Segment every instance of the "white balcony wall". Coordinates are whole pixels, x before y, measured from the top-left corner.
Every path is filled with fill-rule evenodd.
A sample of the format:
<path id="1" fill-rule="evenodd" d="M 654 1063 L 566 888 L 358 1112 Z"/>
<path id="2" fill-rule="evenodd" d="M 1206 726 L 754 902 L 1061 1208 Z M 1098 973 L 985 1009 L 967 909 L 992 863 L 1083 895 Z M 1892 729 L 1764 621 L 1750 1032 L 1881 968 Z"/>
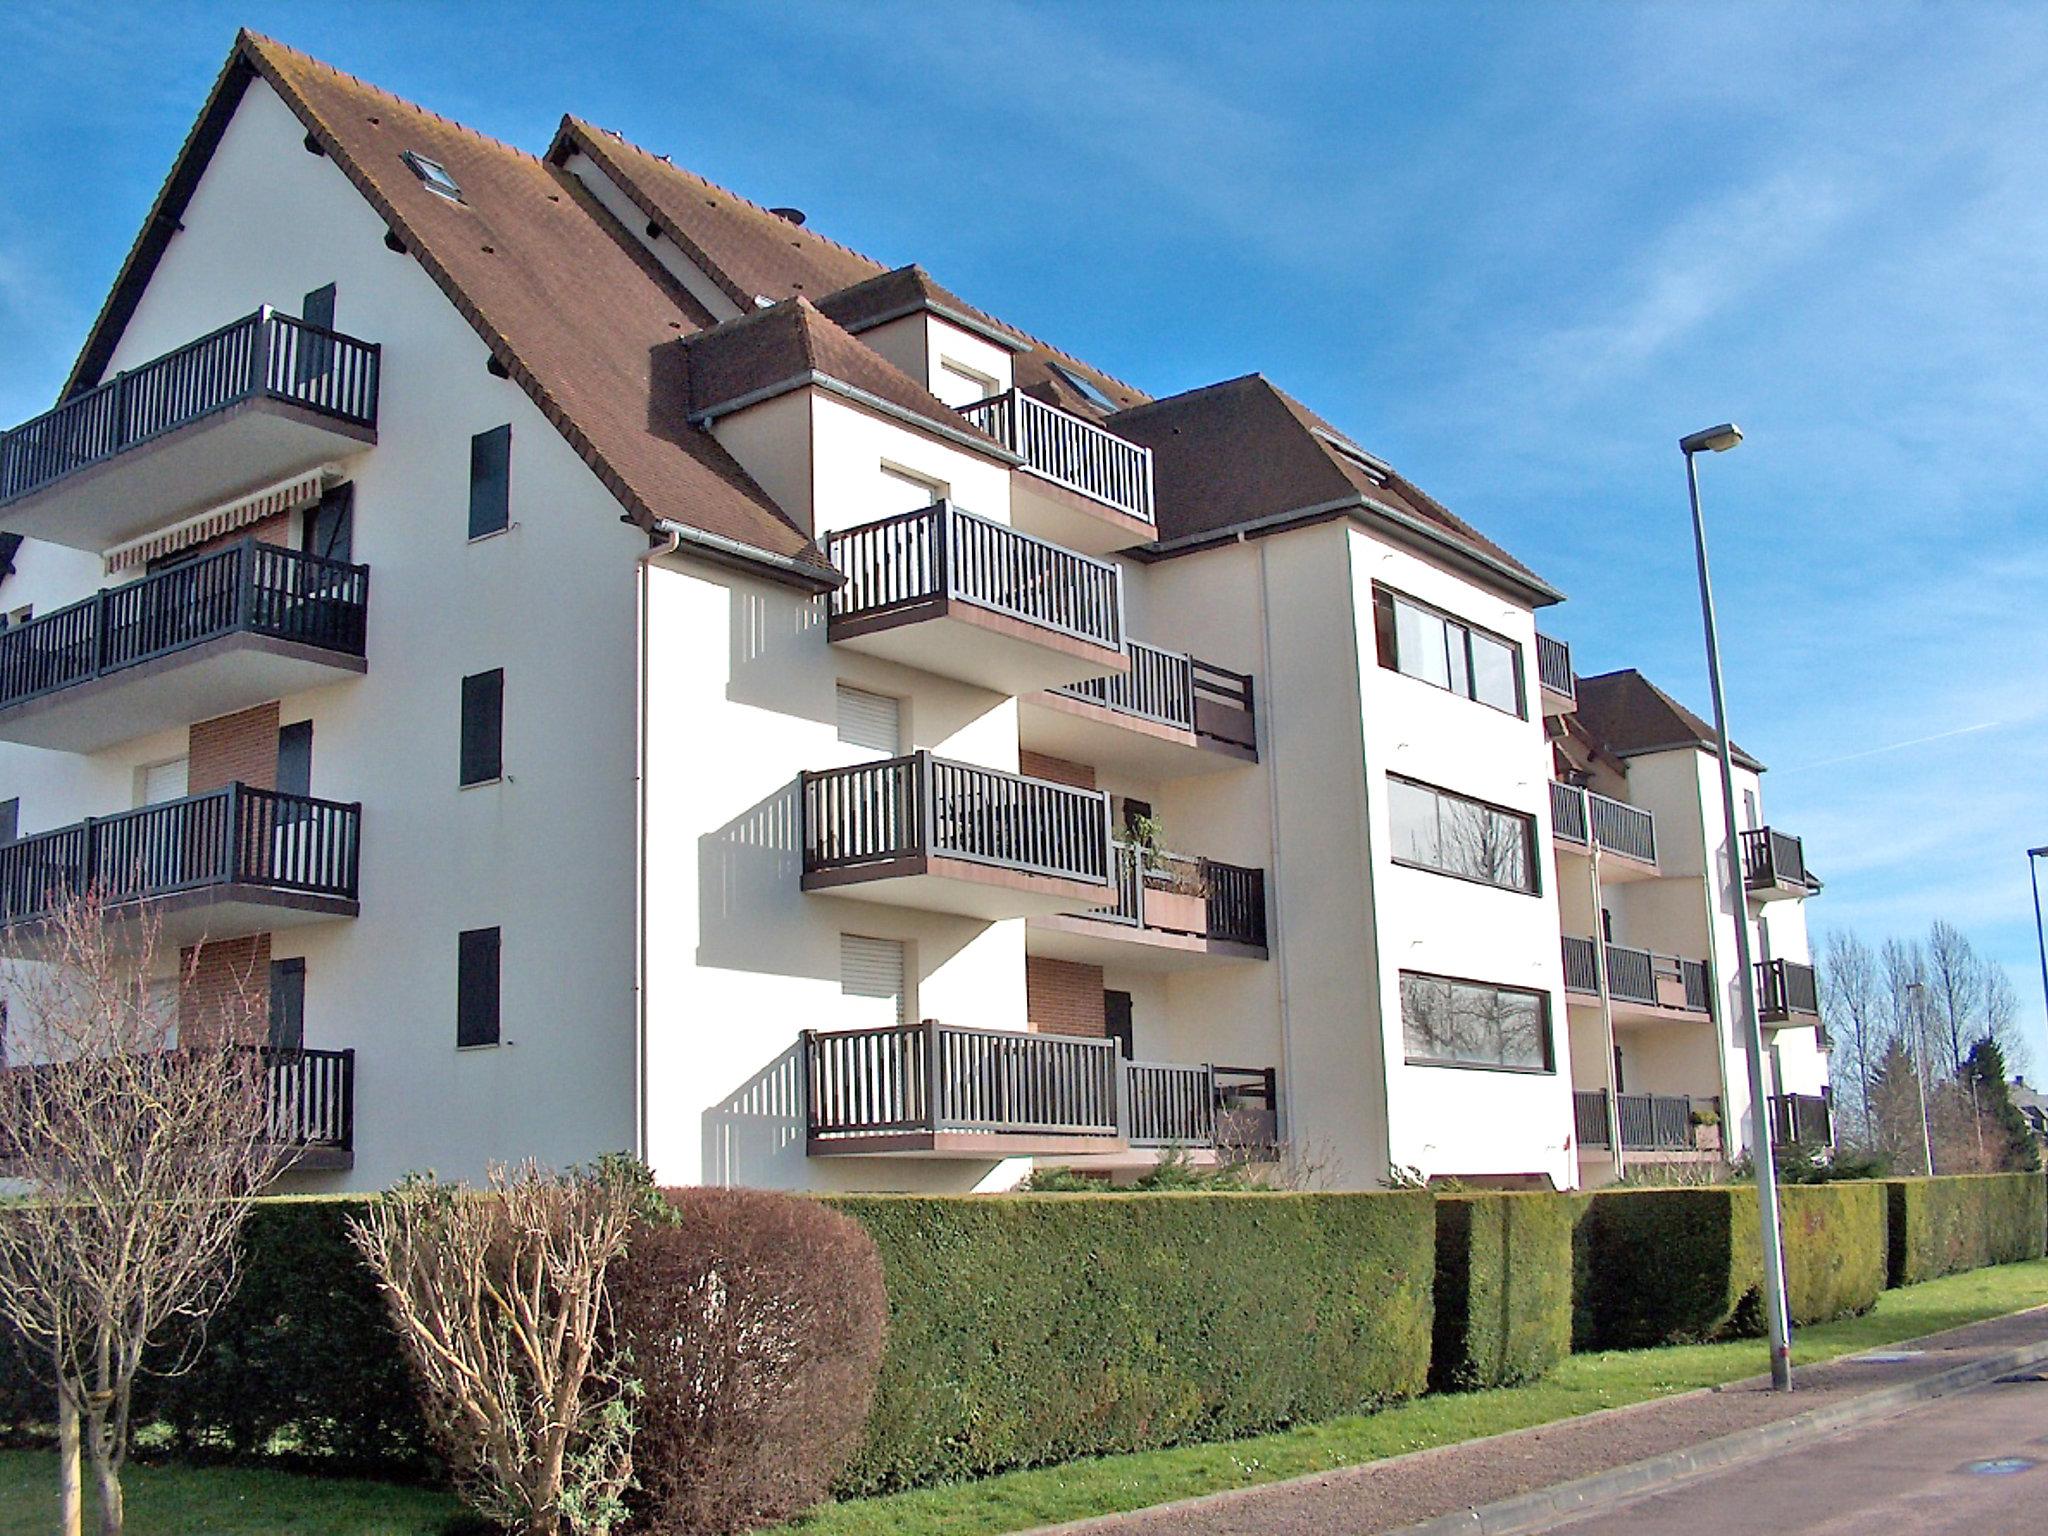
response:
<path id="1" fill-rule="evenodd" d="M 922 310 L 859 332 L 859 339 L 949 405 L 960 406 L 1009 389 L 1013 382 L 1013 352 L 929 312 Z M 977 378 L 989 380 L 989 387 L 976 382 Z"/>

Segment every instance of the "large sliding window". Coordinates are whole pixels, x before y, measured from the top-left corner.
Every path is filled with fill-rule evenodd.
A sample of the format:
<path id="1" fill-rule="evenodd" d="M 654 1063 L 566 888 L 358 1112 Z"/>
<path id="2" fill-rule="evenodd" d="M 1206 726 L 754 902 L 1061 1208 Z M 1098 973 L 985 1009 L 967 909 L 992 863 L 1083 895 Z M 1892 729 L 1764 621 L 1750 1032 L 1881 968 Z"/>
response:
<path id="1" fill-rule="evenodd" d="M 1393 775 L 1388 776 L 1393 861 L 1531 894 L 1537 894 L 1534 817 Z"/>
<path id="2" fill-rule="evenodd" d="M 1380 665 L 1506 712 L 1525 717 L 1522 652 L 1517 644 L 1376 584 L 1374 594 L 1376 640 Z"/>
<path id="3" fill-rule="evenodd" d="M 1553 1072 L 1554 1065 L 1547 994 L 1527 990 L 1403 971 L 1401 975 L 1405 1057 L 1410 1064 L 1462 1066 L 1529 1072 Z"/>

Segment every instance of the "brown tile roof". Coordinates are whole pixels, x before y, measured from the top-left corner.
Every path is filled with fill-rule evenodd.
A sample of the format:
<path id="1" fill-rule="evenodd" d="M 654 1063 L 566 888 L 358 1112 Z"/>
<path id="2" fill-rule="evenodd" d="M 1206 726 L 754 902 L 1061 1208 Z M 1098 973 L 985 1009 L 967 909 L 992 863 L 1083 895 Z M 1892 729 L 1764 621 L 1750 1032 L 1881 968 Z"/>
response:
<path id="1" fill-rule="evenodd" d="M 634 241 L 617 238 L 613 221 L 573 178 L 530 155 L 461 127 L 266 38 L 243 32 L 215 91 L 238 99 L 252 73 L 270 82 L 319 144 L 475 329 L 485 346 L 632 514 L 645 523 L 663 517 L 761 554 L 800 579 L 827 584 L 837 578 L 823 554 L 708 433 L 690 426 L 681 339 L 711 319 Z M 105 361 L 156 259 L 147 227 L 80 363 L 79 386 Z M 439 161 L 463 190 L 460 204 L 427 189 L 399 157 L 407 150 Z M 211 101 L 185 153 L 208 154 L 224 122 L 202 133 L 220 109 Z M 200 169 L 180 164 L 165 190 L 188 197 Z M 162 198 L 151 224 L 168 211 Z"/>
<path id="2" fill-rule="evenodd" d="M 906 374 L 823 315 L 807 298 L 797 297 L 701 332 L 686 340 L 689 412 L 695 420 L 738 402 L 747 402 L 829 380 L 946 434 L 949 439 L 1013 465 L 1017 458 Z"/>
<path id="3" fill-rule="evenodd" d="M 852 334 L 924 309 L 986 336 L 989 340 L 1014 351 L 1028 351 L 1033 344 L 1007 326 L 970 305 L 932 279 L 922 267 L 912 265 L 890 271 L 819 299 L 818 309 Z"/>
<path id="4" fill-rule="evenodd" d="M 1284 522 L 1291 516 L 1335 516 L 1360 504 L 1468 555 L 1548 602 L 1559 597 L 1536 573 L 1383 463 L 1366 455 L 1326 421 L 1256 373 L 1119 412 L 1107 421 L 1114 432 L 1153 449 L 1156 499 L 1161 542 L 1192 542 L 1251 524 Z"/>
<path id="5" fill-rule="evenodd" d="M 1716 750 L 1719 739 L 1710 725 L 1632 668 L 1603 674 L 1577 677 L 1577 710 L 1574 718 L 1612 757 L 1623 758 L 1682 747 Z M 1765 771 L 1763 764 L 1731 742 L 1731 759 L 1755 772 Z"/>

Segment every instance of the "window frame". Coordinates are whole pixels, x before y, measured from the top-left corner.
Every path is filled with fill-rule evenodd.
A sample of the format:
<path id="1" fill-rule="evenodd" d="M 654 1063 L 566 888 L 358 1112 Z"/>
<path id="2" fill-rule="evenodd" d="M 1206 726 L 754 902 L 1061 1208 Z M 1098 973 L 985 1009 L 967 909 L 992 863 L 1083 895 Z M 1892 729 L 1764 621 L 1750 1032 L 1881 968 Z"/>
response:
<path id="1" fill-rule="evenodd" d="M 408 149 L 401 152 L 401 159 L 409 169 L 428 190 L 449 201 L 461 204 L 465 201 L 459 184 L 443 164 L 413 150 Z"/>
<path id="2" fill-rule="evenodd" d="M 474 543 L 508 532 L 511 526 L 512 425 L 505 423 L 472 435 L 470 442 L 469 495 L 467 541 Z M 495 452 L 501 454 L 494 477 L 485 456 Z"/>
<path id="3" fill-rule="evenodd" d="M 1558 1076 L 1555 1022 L 1551 994 L 1544 990 L 1434 972 L 1401 969 L 1397 971 L 1397 985 L 1400 990 L 1399 1011 L 1403 1029 L 1403 1064 L 1414 1067 L 1491 1072 L 1527 1077 Z M 1451 1057 L 1418 1056 L 1411 1053 L 1407 1037 L 1408 1017 L 1406 1007 L 1408 984 L 1411 979 L 1537 999 L 1544 1066 L 1529 1066 Z"/>
<path id="4" fill-rule="evenodd" d="M 1527 664 L 1523 646 L 1514 639 L 1376 580 L 1372 585 L 1376 655 L 1381 668 L 1520 720 L 1529 720 Z M 1444 660 L 1451 683 L 1445 684 L 1400 666 L 1398 604 L 1432 617 L 1463 638 L 1455 656 L 1447 643 Z M 1512 655 L 1515 706 L 1511 711 L 1476 693 L 1472 642 L 1475 634 L 1503 647 Z"/>
<path id="5" fill-rule="evenodd" d="M 458 787 L 464 789 L 500 782 L 504 779 L 504 720 L 505 670 L 500 666 L 464 676 L 461 680 L 458 737 Z M 490 772 L 472 774 L 472 706 L 489 712 L 478 715 L 477 729 L 494 716 L 488 750 Z M 474 765 L 482 768 L 483 759 L 479 756 Z"/>
<path id="6" fill-rule="evenodd" d="M 1525 858 L 1528 880 L 1527 885 L 1508 885 L 1462 871 L 1425 863 L 1390 852 L 1390 862 L 1398 867 L 1446 877 L 1507 893 L 1541 897 L 1544 893 L 1538 849 L 1538 834 L 1535 814 L 1449 789 L 1405 774 L 1387 772 L 1390 845 L 1396 836 L 1393 819 L 1393 784 L 1427 791 L 1442 800 L 1446 798 L 1515 819 L 1526 828 Z"/>
<path id="7" fill-rule="evenodd" d="M 502 1045 L 502 927 L 492 926 L 458 932 L 456 1020 L 456 1050 L 461 1051 L 488 1049 Z M 488 1037 L 471 1028 L 473 1024 L 487 1028 Z"/>
<path id="8" fill-rule="evenodd" d="M 270 960 L 268 974 L 269 995 L 266 1046 L 273 1051 L 304 1052 L 306 962 L 303 957 L 286 957 Z M 280 1025 L 289 1025 L 293 1038 L 288 1041 L 280 1041 Z M 290 1005 L 284 1018 L 280 1016 L 280 997 L 290 998 Z"/>

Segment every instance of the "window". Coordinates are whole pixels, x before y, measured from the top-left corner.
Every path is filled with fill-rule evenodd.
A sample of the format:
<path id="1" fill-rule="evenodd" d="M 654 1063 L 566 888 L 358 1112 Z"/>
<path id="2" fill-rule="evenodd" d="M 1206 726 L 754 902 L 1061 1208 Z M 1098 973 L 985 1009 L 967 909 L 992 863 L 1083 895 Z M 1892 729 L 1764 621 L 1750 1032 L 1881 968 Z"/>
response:
<path id="1" fill-rule="evenodd" d="M 352 561 L 353 484 L 344 484 L 325 491 L 319 502 L 305 511 L 301 541 L 304 552 L 324 559 L 347 563 Z"/>
<path id="2" fill-rule="evenodd" d="M 1106 412 L 1114 412 L 1119 408 L 1101 389 L 1077 371 L 1057 362 L 1051 362 L 1048 366 L 1057 377 L 1091 404 Z"/>
<path id="3" fill-rule="evenodd" d="M 1379 665 L 1518 716 L 1524 716 L 1521 650 L 1516 644 L 1376 585 L 1374 589 L 1375 625 Z"/>
<path id="4" fill-rule="evenodd" d="M 138 807 L 158 804 L 182 798 L 187 794 L 188 768 L 187 758 L 181 758 L 142 766 L 136 770 L 136 803 Z"/>
<path id="5" fill-rule="evenodd" d="M 0 845 L 10 844 L 18 840 L 19 806 L 19 797 L 14 797 L 0 802 Z"/>
<path id="6" fill-rule="evenodd" d="M 300 721 L 282 726 L 279 731 L 276 777 L 276 789 L 283 794 L 310 797 L 314 724 L 310 721 Z"/>
<path id="7" fill-rule="evenodd" d="M 336 284 L 330 283 L 306 293 L 302 301 L 302 318 L 307 324 L 331 331 L 335 324 L 337 291 Z"/>
<path id="8" fill-rule="evenodd" d="M 466 786 L 489 782 L 502 778 L 503 693 L 504 675 L 502 668 L 464 677 L 461 687 L 460 784 Z"/>
<path id="9" fill-rule="evenodd" d="M 1001 393 L 999 382 L 994 376 L 942 355 L 938 365 L 940 387 L 936 392 L 949 404 L 958 405 L 969 404 Z"/>
<path id="10" fill-rule="evenodd" d="M 440 163 L 411 151 L 405 151 L 400 158 L 428 189 L 452 201 L 459 202 L 463 201 L 460 186 L 448 171 Z"/>
<path id="11" fill-rule="evenodd" d="M 950 487 L 948 483 L 883 460 L 879 467 L 893 511 L 916 511 L 950 498 Z"/>
<path id="12" fill-rule="evenodd" d="M 295 333 L 289 342 L 295 349 L 294 365 L 297 382 L 303 386 L 321 377 L 331 368 L 334 355 L 332 338 L 321 334 Z M 336 286 L 330 283 L 305 295 L 302 301 L 302 318 L 308 326 L 331 332 L 335 324 Z"/>
<path id="13" fill-rule="evenodd" d="M 460 932 L 458 944 L 458 990 L 457 1047 L 496 1046 L 500 1041 L 500 928 L 494 927 Z"/>
<path id="14" fill-rule="evenodd" d="M 1392 775 L 1388 777 L 1393 861 L 1531 894 L 1538 890 L 1534 856 L 1535 823 L 1533 817 Z"/>
<path id="15" fill-rule="evenodd" d="M 1554 1071 L 1547 998 L 1544 993 L 1403 971 L 1401 977 L 1405 1054 L 1410 1064 L 1467 1066 L 1531 1072 Z"/>
<path id="16" fill-rule="evenodd" d="M 900 703 L 898 699 L 841 684 L 837 688 L 837 738 L 841 742 L 892 757 L 901 751 Z"/>
<path id="17" fill-rule="evenodd" d="M 509 466 L 511 427 L 507 424 L 472 437 L 468 536 L 472 541 L 504 530 L 509 526 Z"/>
<path id="18" fill-rule="evenodd" d="M 1128 1060 L 1135 1059 L 1133 1012 L 1133 995 L 1126 991 L 1104 989 L 1105 1036 L 1117 1042 L 1122 1055 Z"/>
<path id="19" fill-rule="evenodd" d="M 298 1051 L 304 1048 L 305 961 L 302 957 L 273 960 L 269 968 L 269 1045 L 273 1050 Z"/>
<path id="20" fill-rule="evenodd" d="M 886 1027 L 905 1023 L 905 945 L 900 941 L 841 934 L 841 991 L 845 1000 L 849 1027 Z"/>

